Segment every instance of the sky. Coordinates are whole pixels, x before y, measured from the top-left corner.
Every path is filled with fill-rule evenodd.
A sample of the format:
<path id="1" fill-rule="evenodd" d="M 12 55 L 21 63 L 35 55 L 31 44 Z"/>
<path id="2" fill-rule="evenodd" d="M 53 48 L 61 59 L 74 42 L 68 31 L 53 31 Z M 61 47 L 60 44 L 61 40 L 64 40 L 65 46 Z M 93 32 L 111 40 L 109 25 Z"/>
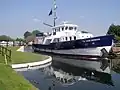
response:
<path id="1" fill-rule="evenodd" d="M 57 19 L 56 23 L 59 24 L 64 21 L 67 21 L 71 23 L 76 24 L 79 26 L 79 30 L 85 30 L 92 33 L 94 35 L 105 35 L 109 27 L 112 23 L 116 24 L 120 24 L 120 0 L 56 0 L 57 7 L 57 15 L 58 19 Z M 23 37 L 24 32 L 26 31 L 30 31 L 38 29 L 39 30 L 45 32 L 51 32 L 51 28 L 44 25 L 43 26 L 43 22 L 51 24 L 53 24 L 53 17 L 48 15 L 50 11 L 53 6 L 53 0 L 0 0 L 0 35 L 8 35 L 14 38 L 19 37 Z"/>

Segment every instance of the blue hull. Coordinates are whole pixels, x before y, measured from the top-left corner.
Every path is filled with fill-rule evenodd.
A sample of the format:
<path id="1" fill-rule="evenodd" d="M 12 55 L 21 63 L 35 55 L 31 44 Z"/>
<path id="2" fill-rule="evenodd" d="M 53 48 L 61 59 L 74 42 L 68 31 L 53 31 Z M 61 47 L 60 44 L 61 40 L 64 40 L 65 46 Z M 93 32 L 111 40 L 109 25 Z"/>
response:
<path id="1" fill-rule="evenodd" d="M 71 49 L 86 48 L 92 48 L 106 46 L 112 46 L 113 40 L 114 40 L 114 36 L 112 35 L 105 35 L 107 36 L 102 36 L 90 38 L 84 39 L 75 40 L 62 42 L 53 43 L 47 44 L 49 45 L 37 44 L 36 44 L 31 45 L 35 48 L 43 49 L 56 50 L 64 50 Z"/>

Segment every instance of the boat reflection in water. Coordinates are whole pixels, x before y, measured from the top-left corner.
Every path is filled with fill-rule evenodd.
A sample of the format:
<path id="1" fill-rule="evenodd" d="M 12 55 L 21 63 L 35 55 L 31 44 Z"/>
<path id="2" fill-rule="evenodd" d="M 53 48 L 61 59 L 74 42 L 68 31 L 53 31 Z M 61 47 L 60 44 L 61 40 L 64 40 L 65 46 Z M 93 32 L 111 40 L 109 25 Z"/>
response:
<path id="1" fill-rule="evenodd" d="M 73 85 L 73 84 L 78 82 L 82 80 L 87 81 L 92 81 L 101 83 L 109 85 L 114 86 L 112 80 L 111 74 L 109 73 L 99 72 L 95 70 L 90 70 L 90 67 L 89 69 L 82 67 L 76 67 L 63 63 L 56 61 L 53 60 L 52 66 L 47 67 L 43 69 L 42 69 L 44 73 L 55 78 L 55 81 L 57 81 L 63 85 Z"/>

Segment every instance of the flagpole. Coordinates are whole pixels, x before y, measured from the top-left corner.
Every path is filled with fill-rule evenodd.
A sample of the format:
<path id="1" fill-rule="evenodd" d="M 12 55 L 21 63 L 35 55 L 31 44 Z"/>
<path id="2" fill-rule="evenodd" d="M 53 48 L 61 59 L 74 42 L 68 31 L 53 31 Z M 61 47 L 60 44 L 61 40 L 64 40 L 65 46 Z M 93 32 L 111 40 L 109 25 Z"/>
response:
<path id="1" fill-rule="evenodd" d="M 53 10 L 54 16 L 53 14 L 54 22 L 54 27 L 56 24 L 56 17 L 57 19 L 56 14 L 56 7 L 57 9 L 56 4 L 56 0 L 53 0 L 54 6 Z"/>

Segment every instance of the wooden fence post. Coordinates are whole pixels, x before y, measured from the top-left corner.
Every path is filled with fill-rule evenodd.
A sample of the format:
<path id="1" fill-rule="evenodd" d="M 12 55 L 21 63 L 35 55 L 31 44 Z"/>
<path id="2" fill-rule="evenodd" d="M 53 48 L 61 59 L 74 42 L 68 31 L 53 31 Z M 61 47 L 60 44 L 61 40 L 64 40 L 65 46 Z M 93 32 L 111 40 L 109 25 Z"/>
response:
<path id="1" fill-rule="evenodd" d="M 5 63 L 6 64 L 11 63 L 12 62 L 11 55 L 12 51 L 10 50 L 6 47 L 0 45 L 0 53 L 3 57 L 4 55 Z"/>
<path id="2" fill-rule="evenodd" d="M 7 61 L 8 60 L 7 56 L 8 57 L 7 47 L 5 47 L 5 51 L 4 55 L 7 57 L 5 57 Z"/>
<path id="3" fill-rule="evenodd" d="M 10 64 L 12 62 L 11 57 L 11 52 L 13 51 L 9 50 L 9 58 Z"/>
<path id="4" fill-rule="evenodd" d="M 5 61 L 6 66 L 8 64 L 7 61 L 7 55 L 5 54 L 4 53 Z"/>
<path id="5" fill-rule="evenodd" d="M 8 39 L 7 42 L 6 46 L 8 47 L 8 43 L 9 45 L 8 41 L 9 43 Z"/>
<path id="6" fill-rule="evenodd" d="M 1 44 L 0 46 L 0 55 L 1 53 Z"/>
<path id="7" fill-rule="evenodd" d="M 2 45 L 2 56 L 4 56 L 4 47 Z"/>

